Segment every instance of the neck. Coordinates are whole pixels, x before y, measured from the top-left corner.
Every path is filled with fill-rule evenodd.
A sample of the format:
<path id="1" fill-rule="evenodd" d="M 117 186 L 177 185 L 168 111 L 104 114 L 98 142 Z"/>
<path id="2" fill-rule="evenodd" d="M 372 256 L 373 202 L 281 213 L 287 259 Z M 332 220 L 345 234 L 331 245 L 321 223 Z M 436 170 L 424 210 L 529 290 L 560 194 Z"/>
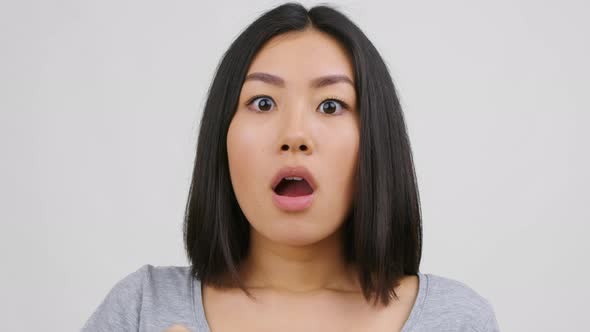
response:
<path id="1" fill-rule="evenodd" d="M 241 270 L 242 275 L 248 288 L 258 288 L 293 293 L 307 293 L 324 290 L 356 292 L 359 288 L 353 269 L 345 262 L 342 244 L 342 234 L 341 229 L 324 240 L 309 245 L 301 246 L 288 245 L 271 241 L 251 228 L 250 249 L 248 257 L 244 260 Z"/>

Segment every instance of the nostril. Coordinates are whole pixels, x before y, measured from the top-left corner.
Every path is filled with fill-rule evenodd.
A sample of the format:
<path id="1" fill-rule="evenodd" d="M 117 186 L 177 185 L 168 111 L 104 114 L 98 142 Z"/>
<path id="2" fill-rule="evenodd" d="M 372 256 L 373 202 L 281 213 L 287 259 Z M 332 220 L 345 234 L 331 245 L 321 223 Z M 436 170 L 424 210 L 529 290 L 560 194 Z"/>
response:
<path id="1" fill-rule="evenodd" d="M 304 145 L 301 145 L 300 148 L 302 151 L 306 151 L 307 149 L 308 148 Z"/>

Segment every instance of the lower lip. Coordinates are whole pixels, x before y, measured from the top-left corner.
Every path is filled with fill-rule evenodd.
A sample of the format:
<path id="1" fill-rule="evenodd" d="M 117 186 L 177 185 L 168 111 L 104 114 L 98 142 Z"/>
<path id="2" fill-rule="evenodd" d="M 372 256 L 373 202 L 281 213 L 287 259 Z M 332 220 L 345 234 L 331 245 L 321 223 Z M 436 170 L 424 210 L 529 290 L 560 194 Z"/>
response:
<path id="1" fill-rule="evenodd" d="M 313 201 L 314 193 L 309 195 L 292 197 L 288 196 L 281 196 L 277 194 L 273 191 L 273 201 L 277 207 L 281 209 L 289 212 L 293 212 L 302 211 L 306 209 L 311 205 Z"/>

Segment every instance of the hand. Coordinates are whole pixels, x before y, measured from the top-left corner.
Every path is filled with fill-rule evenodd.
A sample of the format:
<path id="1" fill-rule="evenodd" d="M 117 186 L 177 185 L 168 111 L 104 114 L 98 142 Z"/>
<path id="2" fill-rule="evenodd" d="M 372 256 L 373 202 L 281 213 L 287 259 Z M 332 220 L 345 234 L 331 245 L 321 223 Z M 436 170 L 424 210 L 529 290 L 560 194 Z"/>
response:
<path id="1" fill-rule="evenodd" d="M 164 331 L 165 332 L 190 332 L 187 328 L 181 325 L 176 324 L 172 326 L 171 326 Z"/>

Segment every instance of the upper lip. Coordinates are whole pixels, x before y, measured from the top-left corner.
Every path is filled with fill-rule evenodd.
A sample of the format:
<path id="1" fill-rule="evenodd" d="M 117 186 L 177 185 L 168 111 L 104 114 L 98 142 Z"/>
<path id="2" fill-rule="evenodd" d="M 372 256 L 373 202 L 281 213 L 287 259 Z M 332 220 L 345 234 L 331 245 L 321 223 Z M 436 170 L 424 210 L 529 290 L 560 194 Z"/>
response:
<path id="1" fill-rule="evenodd" d="M 271 187 L 273 191 L 282 180 L 283 178 L 288 177 L 294 177 L 292 176 L 300 177 L 306 180 L 306 181 L 315 192 L 316 187 L 316 183 L 314 178 L 310 171 L 304 166 L 285 166 L 278 171 L 273 178 L 271 182 Z"/>

